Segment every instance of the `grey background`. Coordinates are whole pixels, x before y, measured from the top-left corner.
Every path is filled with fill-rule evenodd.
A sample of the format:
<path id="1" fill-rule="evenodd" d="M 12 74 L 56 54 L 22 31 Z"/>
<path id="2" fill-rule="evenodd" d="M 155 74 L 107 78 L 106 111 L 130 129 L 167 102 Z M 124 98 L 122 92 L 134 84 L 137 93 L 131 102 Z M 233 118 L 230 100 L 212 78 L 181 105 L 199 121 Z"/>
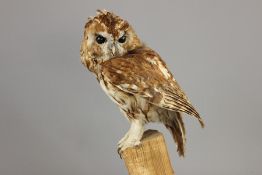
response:
<path id="1" fill-rule="evenodd" d="M 209 175 L 224 174 L 231 175 L 262 174 L 261 166 L 262 158 L 262 144 L 261 140 L 262 126 L 261 114 L 262 100 L 261 90 L 262 86 L 262 1 L 248 0 L 233 0 L 169 1 L 163 0 L 155 2 L 151 1 L 93 1 L 81 0 L 69 1 L 47 0 L 43 1 L 33 0 L 16 1 L 12 0 L 1 0 L 0 11 L 0 175 L 76 175 L 127 174 L 124 164 L 116 152 L 116 144 L 129 128 L 129 124 L 120 113 L 118 109 L 102 91 L 93 75 L 86 70 L 80 63 L 79 50 L 84 24 L 88 16 L 95 15 L 95 9 L 104 8 L 111 10 L 129 21 L 133 26 L 142 40 L 159 52 L 177 79 L 205 120 L 206 128 L 202 130 L 196 121 L 189 116 L 185 116 L 188 140 L 187 145 L 186 158 L 180 159 L 175 150 L 175 145 L 168 131 L 162 125 L 154 124 L 147 127 L 158 129 L 165 135 L 172 162 L 178 175 L 186 174 Z"/>

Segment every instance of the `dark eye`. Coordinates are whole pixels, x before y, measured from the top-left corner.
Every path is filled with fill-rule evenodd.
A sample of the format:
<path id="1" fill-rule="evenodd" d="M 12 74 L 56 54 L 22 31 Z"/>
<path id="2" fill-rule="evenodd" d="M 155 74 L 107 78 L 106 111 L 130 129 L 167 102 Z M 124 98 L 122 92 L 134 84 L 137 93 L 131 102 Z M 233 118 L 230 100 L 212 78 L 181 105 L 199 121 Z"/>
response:
<path id="1" fill-rule="evenodd" d="M 99 44 L 102 44 L 106 42 L 106 38 L 100 35 L 99 34 L 96 38 L 96 42 Z"/>
<path id="2" fill-rule="evenodd" d="M 118 39 L 118 42 L 123 43 L 126 41 L 126 36 L 124 34 L 122 37 Z"/>

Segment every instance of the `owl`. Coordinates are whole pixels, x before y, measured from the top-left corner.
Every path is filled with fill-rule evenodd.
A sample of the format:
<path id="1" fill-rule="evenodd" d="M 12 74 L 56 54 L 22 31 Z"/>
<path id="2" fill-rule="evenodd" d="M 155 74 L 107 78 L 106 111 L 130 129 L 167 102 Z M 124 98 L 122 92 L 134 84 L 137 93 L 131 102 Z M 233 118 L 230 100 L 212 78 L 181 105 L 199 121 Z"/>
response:
<path id="1" fill-rule="evenodd" d="M 197 118 L 201 126 L 204 127 L 204 123 L 199 114 L 190 102 L 188 98 L 175 79 L 158 53 L 147 46 L 141 41 L 130 24 L 125 20 L 113 13 L 103 10 L 98 10 L 96 17 L 90 17 L 85 25 L 83 38 L 81 44 L 80 55 L 82 64 L 95 75 L 104 92 L 117 104 L 121 111 L 130 123 L 130 128 L 123 138 L 118 143 L 118 149 L 120 154 L 127 148 L 139 145 L 144 131 L 145 124 L 152 122 L 159 122 L 164 124 L 166 128 L 170 131 L 177 146 L 177 151 L 180 156 L 184 156 L 185 150 L 185 128 L 182 116 L 182 113 L 186 113 Z"/>

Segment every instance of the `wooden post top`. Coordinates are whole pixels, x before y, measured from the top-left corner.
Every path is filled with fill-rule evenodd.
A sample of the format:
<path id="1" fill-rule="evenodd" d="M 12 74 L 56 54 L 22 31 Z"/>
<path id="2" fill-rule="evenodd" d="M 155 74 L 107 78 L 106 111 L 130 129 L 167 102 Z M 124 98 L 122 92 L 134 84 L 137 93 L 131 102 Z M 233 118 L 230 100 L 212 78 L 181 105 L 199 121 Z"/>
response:
<path id="1" fill-rule="evenodd" d="M 164 138 L 162 134 L 156 130 L 148 130 L 146 131 L 145 131 L 141 140 L 141 144 L 138 146 L 124 150 L 121 156 L 124 160 L 129 173 L 129 175 L 174 175 L 174 172 L 171 165 L 167 149 Z"/>

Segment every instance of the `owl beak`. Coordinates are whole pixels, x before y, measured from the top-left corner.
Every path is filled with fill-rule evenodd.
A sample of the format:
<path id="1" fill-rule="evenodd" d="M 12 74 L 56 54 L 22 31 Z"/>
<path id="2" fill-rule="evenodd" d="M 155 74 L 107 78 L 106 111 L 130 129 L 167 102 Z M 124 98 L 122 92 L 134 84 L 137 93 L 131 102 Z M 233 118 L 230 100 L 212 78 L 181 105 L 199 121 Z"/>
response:
<path id="1" fill-rule="evenodd" d="M 112 51 L 113 57 L 115 55 L 115 51 L 116 51 L 114 44 L 112 47 Z"/>

